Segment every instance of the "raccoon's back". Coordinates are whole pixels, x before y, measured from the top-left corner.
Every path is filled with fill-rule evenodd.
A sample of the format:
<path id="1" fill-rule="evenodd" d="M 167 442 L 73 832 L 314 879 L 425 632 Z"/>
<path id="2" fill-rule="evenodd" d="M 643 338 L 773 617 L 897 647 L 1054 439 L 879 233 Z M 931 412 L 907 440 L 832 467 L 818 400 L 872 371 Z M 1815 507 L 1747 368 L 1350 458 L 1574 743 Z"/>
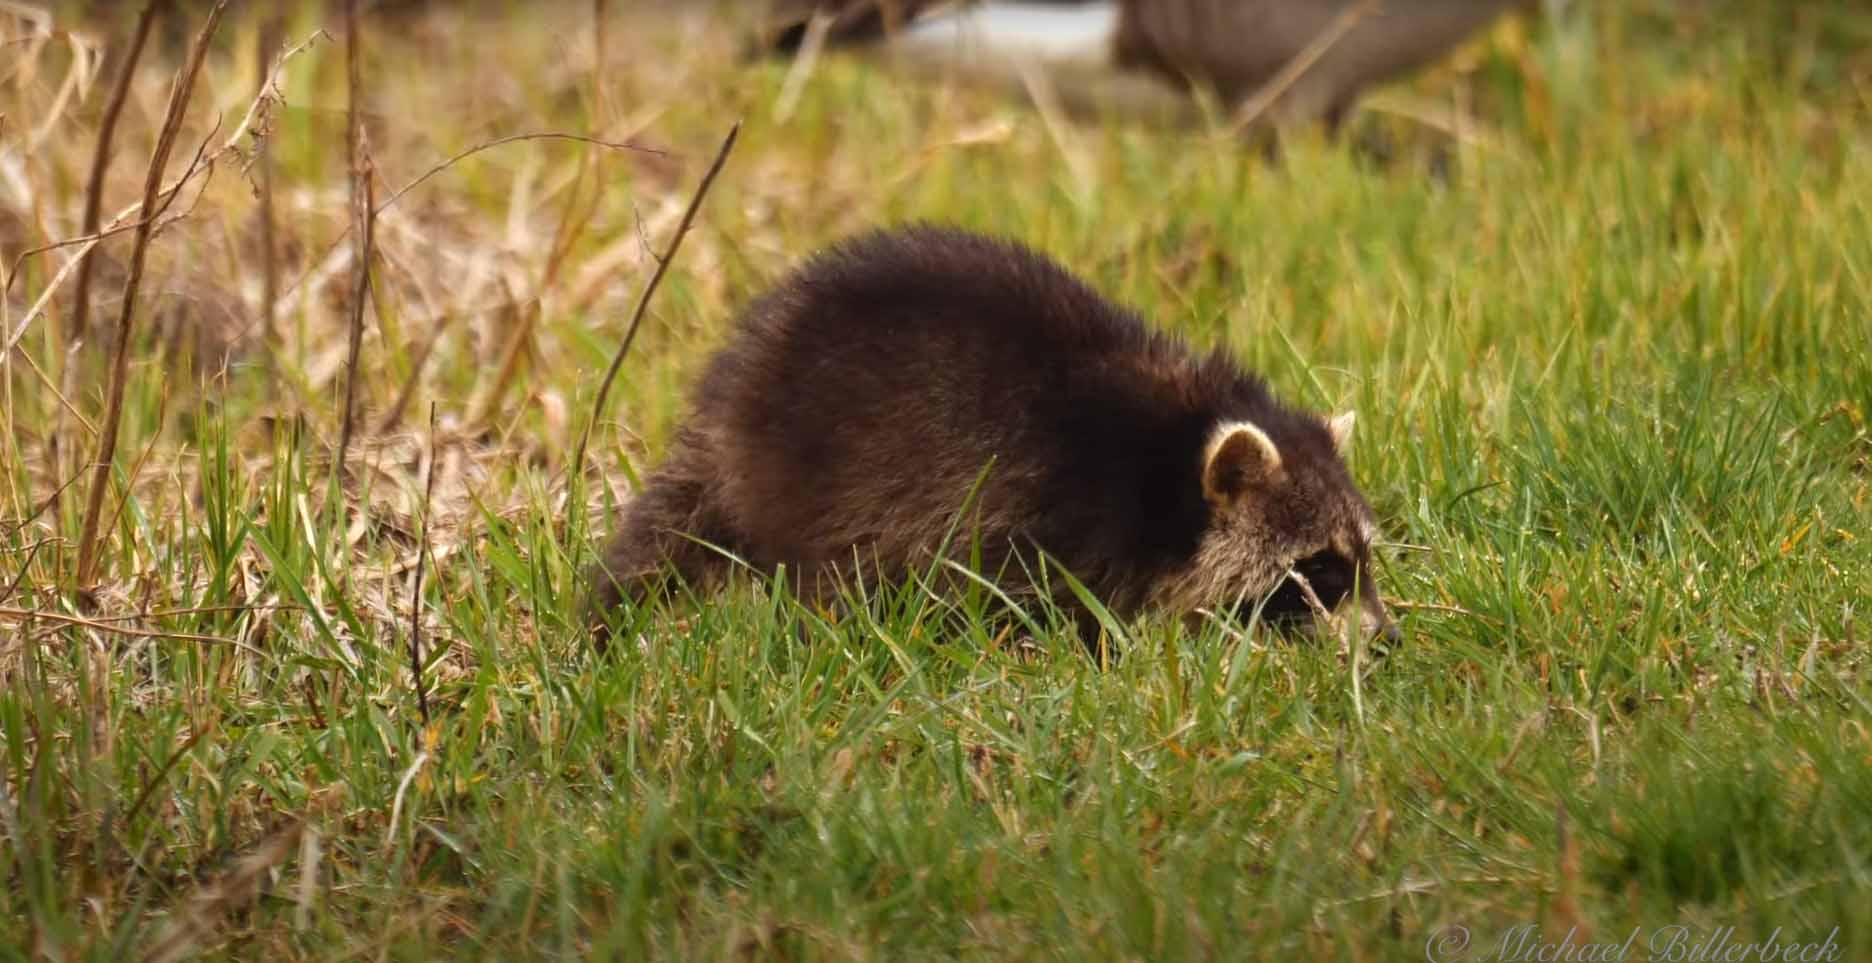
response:
<path id="1" fill-rule="evenodd" d="M 976 523 L 991 540 L 1015 533 L 1082 569 L 1141 563 L 1171 564 L 1191 552 L 1207 517 L 1194 476 L 1204 432 L 1215 421 L 1216 387 L 1241 386 L 1104 299 L 1051 262 L 1025 248 L 959 232 L 925 227 L 863 236 L 820 255 L 750 308 L 732 342 L 710 367 L 697 395 L 695 420 L 717 464 L 725 503 L 757 564 L 811 567 L 849 560 L 854 545 L 889 566 L 901 564 L 942 538 L 973 489 Z"/>

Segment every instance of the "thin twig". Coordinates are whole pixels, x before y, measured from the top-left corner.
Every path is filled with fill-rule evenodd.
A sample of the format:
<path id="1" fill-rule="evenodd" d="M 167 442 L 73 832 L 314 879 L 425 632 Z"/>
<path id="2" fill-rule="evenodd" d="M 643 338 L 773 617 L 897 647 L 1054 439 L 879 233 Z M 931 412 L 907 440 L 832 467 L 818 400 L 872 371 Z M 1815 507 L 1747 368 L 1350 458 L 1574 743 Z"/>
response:
<path id="1" fill-rule="evenodd" d="M 145 202 L 139 201 L 117 212 L 110 223 L 94 235 L 70 238 L 25 251 L 16 258 L 7 275 L 3 288 L 9 290 L 27 258 L 71 245 L 82 245 L 79 251 L 62 265 L 11 332 L 4 334 L 4 343 L 0 343 L 0 358 L 6 357 L 24 336 L 31 325 L 45 310 L 62 284 L 75 270 L 80 260 L 105 238 L 124 231 L 141 230 L 153 219 L 140 217 L 134 224 L 126 220 L 145 210 Z M 286 59 L 305 49 L 325 33 L 321 30 L 284 54 L 275 67 L 272 91 L 258 99 L 227 139 L 211 153 L 197 159 L 205 163 L 193 164 L 160 192 L 162 197 L 171 198 L 199 173 L 207 170 L 211 175 L 215 164 L 224 153 L 235 149 L 256 119 L 262 114 L 261 101 L 277 98 L 277 82 Z"/>
<path id="2" fill-rule="evenodd" d="M 626 142 L 614 142 L 586 136 L 557 132 L 533 132 L 505 136 L 471 146 L 433 166 L 392 193 L 374 209 L 374 214 L 380 216 L 412 190 L 466 158 L 492 148 L 513 142 L 535 140 L 562 140 L 592 145 L 614 150 L 639 152 L 659 156 L 668 156 L 667 151 Z M 348 223 L 343 232 L 327 246 L 308 268 L 299 274 L 280 296 L 281 300 L 293 296 L 330 256 L 351 234 L 353 227 Z"/>
<path id="3" fill-rule="evenodd" d="M 386 434 L 400 422 L 409 403 L 413 398 L 427 363 L 442 335 L 454 317 L 454 313 L 444 313 L 433 322 L 428 335 L 422 343 L 410 364 L 410 374 L 389 409 L 379 422 L 376 430 L 378 434 Z"/>
<path id="4" fill-rule="evenodd" d="M 79 546 L 77 584 L 87 588 L 94 582 L 97 559 L 98 525 L 114 459 L 128 374 L 128 359 L 136 302 L 154 219 L 143 217 L 136 235 L 118 323 L 103 433 L 93 465 L 92 483 L 88 493 Z M 229 1 L 219 0 L 210 11 L 181 74 L 175 82 L 157 145 L 148 167 L 142 210 L 156 212 L 164 169 L 175 144 L 196 79 L 205 60 L 207 49 Z"/>
<path id="5" fill-rule="evenodd" d="M 67 396 L 39 366 L 30 353 L 20 352 L 17 357 L 21 360 L 53 397 L 63 411 L 75 419 L 84 430 L 86 435 L 93 438 L 97 436 L 97 428 L 78 411 Z M 11 363 L 10 347 L 0 348 L 0 367 Z M 68 375 L 73 369 L 68 364 L 67 369 Z"/>
<path id="6" fill-rule="evenodd" d="M 537 326 L 542 302 L 539 295 L 515 305 L 519 320 L 503 347 L 500 364 L 491 384 L 474 406 L 469 420 L 471 424 L 485 424 L 491 420 L 498 405 L 515 378 L 523 361 L 533 355 L 533 336 Z M 592 202 L 581 207 L 583 185 L 592 177 L 595 166 L 594 156 L 588 152 L 582 159 L 578 173 L 568 194 L 564 210 L 559 220 L 537 291 L 542 293 L 552 288 L 576 241 L 595 214 L 603 186 L 594 189 Z"/>
<path id="7" fill-rule="evenodd" d="M 1333 619 L 1331 612 L 1323 603 L 1307 578 L 1295 569 L 1290 568 L 1286 573 L 1286 577 L 1295 583 L 1300 590 L 1303 598 L 1314 616 L 1323 622 L 1329 622 Z"/>
<path id="8" fill-rule="evenodd" d="M 1308 579 L 1297 570 L 1290 568 L 1287 573 L 1287 578 L 1298 586 L 1306 603 L 1323 626 L 1338 627 L 1329 609 L 1325 606 Z M 1354 645 L 1350 639 L 1343 639 L 1343 644 L 1350 649 L 1351 670 L 1350 675 L 1355 718 L 1362 729 L 1366 723 L 1362 695 L 1361 674 L 1359 670 L 1358 660 L 1362 644 Z"/>
<path id="9" fill-rule="evenodd" d="M 276 311 L 278 275 L 273 194 L 273 164 L 267 139 L 261 138 L 256 145 L 253 162 L 259 169 L 256 180 L 257 194 L 257 230 L 262 262 L 261 339 L 271 361 L 276 361 L 279 352 Z M 256 94 L 257 101 L 266 98 L 270 91 L 271 73 L 266 64 L 267 58 L 279 43 L 282 27 L 279 14 L 268 16 L 261 29 L 258 40 L 261 67 Z"/>
<path id="10" fill-rule="evenodd" d="M 28 547 L 27 557 L 20 567 L 14 579 L 4 590 L 0 590 L 0 603 L 7 601 L 16 593 L 29 571 L 41 548 L 49 543 L 62 540 L 51 538 L 47 538 L 35 542 Z"/>
<path id="11" fill-rule="evenodd" d="M 413 683 L 416 691 L 420 716 L 424 729 L 428 727 L 430 720 L 421 654 L 421 594 L 425 570 L 424 560 L 429 548 L 429 527 L 433 487 L 439 454 L 436 443 L 436 407 L 433 401 L 430 407 L 429 429 L 430 455 L 424 490 L 418 551 L 410 604 L 411 611 L 410 654 Z"/>
<path id="12" fill-rule="evenodd" d="M 321 27 L 292 47 L 282 52 L 266 73 L 261 87 L 234 133 L 217 152 L 232 149 L 238 153 L 238 141 L 257 123 L 261 125 L 260 131 L 255 134 L 256 138 L 263 138 L 270 129 L 271 116 L 275 105 L 284 103 L 284 97 L 279 84 L 286 62 L 321 39 L 329 41 L 333 38 Z M 254 158 L 248 158 L 242 169 L 250 168 Z M 277 29 L 277 22 L 272 25 Z"/>
<path id="13" fill-rule="evenodd" d="M 725 137 L 714 160 L 701 181 L 677 227 L 668 248 L 660 258 L 652 275 L 640 295 L 621 345 L 609 365 L 594 402 L 592 415 L 581 433 L 571 466 L 570 479 L 582 478 L 586 450 L 593 428 L 603 416 L 610 390 L 619 372 L 642 322 L 651 299 L 679 248 L 713 182 L 723 167 L 737 139 L 740 125 L 738 120 Z"/>
<path id="14" fill-rule="evenodd" d="M 67 272 L 75 270 L 89 255 L 98 243 L 113 236 L 137 230 L 144 224 L 144 218 L 133 222 L 115 223 L 111 226 L 88 233 L 61 239 L 26 249 L 16 257 L 7 275 L 4 290 L 10 293 L 13 280 L 18 277 L 25 261 L 32 257 L 72 246 L 82 245 L 81 249 L 61 272 L 54 277 L 49 287 L 54 287 L 66 277 Z M 140 202 L 132 209 L 141 211 Z M 34 316 L 29 312 L 28 321 Z"/>
<path id="15" fill-rule="evenodd" d="M 457 163 L 480 152 L 509 143 L 531 140 L 564 140 L 617 150 L 641 152 L 658 156 L 667 156 L 667 151 L 627 142 L 615 142 L 587 136 L 558 132 L 532 132 L 505 136 L 471 146 L 430 168 L 396 191 L 380 204 L 375 213 L 380 214 L 407 193 Z"/>
<path id="16" fill-rule="evenodd" d="M 17 529 L 22 529 L 34 522 L 55 504 L 67 489 L 82 477 L 82 469 L 61 484 L 26 517 L 16 523 Z"/>
<path id="17" fill-rule="evenodd" d="M 115 126 L 127 100 L 134 72 L 159 9 L 166 6 L 168 0 L 149 0 L 138 19 L 128 48 L 121 63 L 99 130 L 90 171 L 81 230 L 85 234 L 96 234 L 99 230 L 103 181 L 109 162 Z M 87 334 L 90 282 L 92 271 L 91 251 L 87 250 L 81 257 L 74 285 L 74 302 L 70 335 L 73 340 L 83 339 Z"/>
<path id="18" fill-rule="evenodd" d="M 607 73 L 607 49 L 608 45 L 606 0 L 593 0 L 592 7 L 594 60 L 592 75 L 592 120 L 595 128 L 602 130 L 609 119 L 604 90 L 604 80 Z"/>
<path id="19" fill-rule="evenodd" d="M 354 249 L 353 261 L 354 281 L 351 305 L 345 388 L 339 446 L 336 459 L 336 473 L 341 482 L 345 476 L 345 465 L 355 426 L 355 404 L 361 349 L 364 309 L 370 281 L 369 265 L 374 222 L 373 177 L 362 130 L 357 0 L 345 0 L 346 49 L 348 88 L 348 114 L 347 133 L 353 227 L 352 233 Z"/>
<path id="20" fill-rule="evenodd" d="M 1316 36 L 1236 110 L 1232 133 L 1238 135 L 1249 128 L 1322 57 L 1357 25 L 1380 6 L 1380 0 L 1362 0 L 1345 8 Z"/>
<path id="21" fill-rule="evenodd" d="M 233 613 L 238 614 L 258 613 L 272 611 L 279 612 L 304 611 L 304 607 L 293 603 L 263 603 L 259 604 L 236 604 L 165 609 L 115 616 L 91 616 L 90 621 L 100 623 L 126 622 L 147 619 L 172 618 L 186 616 Z"/>
<path id="22" fill-rule="evenodd" d="M 178 762 L 202 739 L 214 731 L 217 727 L 212 718 L 208 724 L 193 732 L 165 761 L 134 801 L 123 818 L 124 825 L 131 825 L 140 811 Z"/>
<path id="23" fill-rule="evenodd" d="M 363 172 L 359 175 L 363 183 L 364 202 L 361 206 L 363 225 L 359 246 L 361 255 L 353 266 L 357 274 L 353 292 L 346 371 L 346 381 L 340 443 L 336 467 L 341 480 L 344 476 L 346 458 L 356 423 L 355 406 L 364 322 L 364 308 L 370 293 L 370 279 L 369 264 L 373 249 L 375 216 L 369 202 L 374 196 L 374 166 L 366 153 Z"/>
<path id="24" fill-rule="evenodd" d="M 138 638 L 166 639 L 230 645 L 259 654 L 263 654 L 251 646 L 232 638 L 133 627 L 49 611 L 0 607 L 0 619 L 19 621 L 44 620 L 102 632 Z"/>

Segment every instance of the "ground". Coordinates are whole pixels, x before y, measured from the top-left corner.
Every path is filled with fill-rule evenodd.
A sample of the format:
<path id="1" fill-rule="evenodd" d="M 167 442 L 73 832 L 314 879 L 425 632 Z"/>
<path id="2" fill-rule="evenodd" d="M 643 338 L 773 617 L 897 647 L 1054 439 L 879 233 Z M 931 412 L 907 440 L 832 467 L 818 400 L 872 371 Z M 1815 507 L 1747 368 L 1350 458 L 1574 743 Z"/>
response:
<path id="1" fill-rule="evenodd" d="M 359 92 L 377 217 L 365 329 L 354 370 L 345 32 L 323 3 L 288 5 L 278 36 L 233 11 L 217 33 L 167 168 L 171 182 L 202 158 L 151 241 L 133 316 L 108 490 L 90 579 L 77 569 L 134 237 L 119 232 L 97 248 L 89 324 L 75 333 L 72 277 L 92 154 L 136 6 L 0 6 L 0 954 L 5 956 L 1532 959 L 1558 945 L 1633 941 L 1630 959 L 1765 941 L 1872 959 L 1872 688 L 1860 614 L 1872 578 L 1872 13 L 1845 3 L 1553 3 L 1547 17 L 1513 20 L 1433 70 L 1377 93 L 1345 139 L 1300 132 L 1272 160 L 1217 129 L 1049 117 L 1026 98 L 898 80 L 867 62 L 753 62 L 694 8 L 407 4 L 366 15 Z M 834 614 L 812 611 L 772 583 L 632 615 L 631 640 L 600 657 L 578 627 L 577 576 L 616 506 L 667 446 L 687 385 L 737 310 L 805 253 L 846 233 L 925 217 L 1025 239 L 1113 295 L 1201 345 L 1225 344 L 1287 397 L 1323 411 L 1356 408 L 1351 465 L 1383 521 L 1380 572 L 1406 641 L 1384 658 L 1217 624 L 1128 626 L 1122 659 L 1096 665 L 1069 637 L 999 632 L 976 600 L 929 596 L 913 584 Z M 206 5 L 156 33 L 130 87 L 103 188 L 103 224 L 140 198 L 170 86 Z M 594 425 L 599 384 L 654 264 L 730 125 L 744 123 Z M 308 43 L 250 119 L 262 54 Z M 466 149 L 514 134 L 572 133 L 649 151 L 565 139 L 502 142 L 396 193 Z M 338 482 L 343 396 L 355 370 L 355 433 Z"/>

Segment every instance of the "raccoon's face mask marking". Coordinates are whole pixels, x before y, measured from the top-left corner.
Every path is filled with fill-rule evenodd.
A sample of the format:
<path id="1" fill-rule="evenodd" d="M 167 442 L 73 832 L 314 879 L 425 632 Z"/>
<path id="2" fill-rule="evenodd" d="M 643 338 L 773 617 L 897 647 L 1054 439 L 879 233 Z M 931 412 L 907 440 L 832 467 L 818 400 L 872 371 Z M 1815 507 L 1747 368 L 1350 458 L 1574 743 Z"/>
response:
<path id="1" fill-rule="evenodd" d="M 1356 418 L 1349 412 L 1324 422 L 1321 442 L 1284 453 L 1263 429 L 1245 421 L 1218 426 L 1205 449 L 1201 477 L 1204 497 L 1211 507 L 1213 522 L 1189 571 L 1164 586 L 1167 603 L 1185 611 L 1199 607 L 1225 608 L 1239 602 L 1245 612 L 1260 604 L 1263 620 L 1282 625 L 1305 624 L 1324 612 L 1335 613 L 1355 602 L 1361 632 L 1395 638 L 1396 630 L 1384 610 L 1371 575 L 1369 547 L 1371 528 L 1370 512 L 1346 473 L 1339 456 L 1350 438 Z"/>

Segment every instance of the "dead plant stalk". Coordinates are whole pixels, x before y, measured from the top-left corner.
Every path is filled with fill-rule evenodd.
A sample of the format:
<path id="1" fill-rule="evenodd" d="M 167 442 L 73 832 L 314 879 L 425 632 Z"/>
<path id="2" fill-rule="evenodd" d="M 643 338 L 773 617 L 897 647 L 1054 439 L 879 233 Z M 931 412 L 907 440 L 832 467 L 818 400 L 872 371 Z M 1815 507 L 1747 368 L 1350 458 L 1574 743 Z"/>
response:
<path id="1" fill-rule="evenodd" d="M 722 169 L 737 139 L 741 124 L 738 120 L 726 135 L 714 160 L 699 184 L 675 231 L 667 250 L 658 258 L 656 268 L 640 295 L 623 339 L 602 380 L 594 402 L 592 414 L 580 436 L 568 477 L 575 485 L 582 476 L 585 455 L 593 428 L 603 416 L 610 390 L 618 375 L 646 313 L 648 304 L 666 273 L 712 184 Z"/>
<path id="2" fill-rule="evenodd" d="M 167 162 L 178 136 L 194 84 L 203 64 L 211 40 L 228 5 L 228 0 L 218 0 L 208 16 L 172 89 L 165 117 L 146 176 L 142 210 L 150 215 L 142 217 L 137 228 L 117 328 L 104 422 L 81 530 L 77 578 L 78 585 L 87 589 L 94 583 L 98 558 L 97 541 L 105 491 L 109 484 L 119 430 L 128 371 L 128 357 L 137 298 Z"/>
<path id="3" fill-rule="evenodd" d="M 370 282 L 369 266 L 375 215 L 372 187 L 373 175 L 362 128 L 360 42 L 357 0 L 345 0 L 346 49 L 348 100 L 347 136 L 349 153 L 351 203 L 353 212 L 354 276 L 346 367 L 346 379 L 339 447 L 336 459 L 336 474 L 340 481 L 345 477 L 346 458 L 353 439 L 365 302 Z"/>
<path id="4" fill-rule="evenodd" d="M 115 79 L 111 95 L 100 124 L 87 186 L 81 232 L 89 236 L 99 233 L 103 182 L 109 162 L 116 124 L 128 97 L 130 87 L 139 59 L 159 10 L 167 5 L 167 0 L 149 0 L 139 17 Z M 88 290 L 92 273 L 91 250 L 86 250 L 80 257 L 74 285 L 74 301 L 70 337 L 75 340 L 83 339 L 87 333 L 89 306 Z"/>
<path id="5" fill-rule="evenodd" d="M 429 550 L 429 531 L 433 489 L 439 452 L 436 441 L 436 406 L 431 402 L 429 418 L 429 446 L 430 450 L 423 495 L 418 551 L 410 601 L 411 617 L 410 640 L 410 654 L 413 684 L 416 690 L 420 719 L 426 730 L 430 720 L 423 669 L 421 642 L 421 628 L 422 588 L 425 570 L 425 558 Z"/>

